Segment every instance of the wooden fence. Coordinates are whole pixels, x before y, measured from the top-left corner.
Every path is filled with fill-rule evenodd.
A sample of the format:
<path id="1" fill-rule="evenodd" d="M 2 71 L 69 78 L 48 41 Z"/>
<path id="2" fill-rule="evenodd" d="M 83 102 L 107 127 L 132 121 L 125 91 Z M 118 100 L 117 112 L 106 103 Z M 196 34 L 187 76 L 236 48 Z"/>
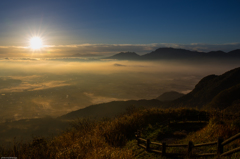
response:
<path id="1" fill-rule="evenodd" d="M 195 144 L 191 141 L 188 142 L 188 144 L 168 144 L 165 142 L 161 143 L 155 142 L 150 141 L 150 139 L 145 139 L 141 138 L 141 133 L 140 135 L 139 131 L 135 134 L 136 138 L 138 146 L 139 146 L 145 149 L 149 152 L 154 152 L 162 155 L 163 156 L 186 156 L 190 158 L 193 157 L 198 157 L 217 156 L 220 158 L 220 157 L 230 155 L 237 152 L 240 152 L 240 146 L 234 149 L 224 152 L 224 146 L 234 141 L 239 138 L 240 138 L 240 133 L 239 133 L 224 141 L 222 137 L 219 137 L 217 141 L 207 143 Z M 193 148 L 202 147 L 204 146 L 216 146 L 217 148 L 217 152 L 213 153 L 209 153 L 195 154 L 192 153 Z M 186 153 L 166 153 L 167 147 L 184 147 L 188 149 L 184 152 Z M 161 146 L 161 149 L 158 150 L 154 149 L 151 148 L 151 144 Z"/>

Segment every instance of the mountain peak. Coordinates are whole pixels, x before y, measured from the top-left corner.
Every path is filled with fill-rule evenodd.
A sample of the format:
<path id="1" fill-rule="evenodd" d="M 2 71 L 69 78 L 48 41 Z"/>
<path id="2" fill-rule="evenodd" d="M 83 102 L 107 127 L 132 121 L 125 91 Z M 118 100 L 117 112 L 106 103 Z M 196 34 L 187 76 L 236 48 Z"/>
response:
<path id="1" fill-rule="evenodd" d="M 174 91 L 169 91 L 171 92 L 166 92 L 161 95 L 160 96 L 155 99 L 157 99 L 161 101 L 171 101 L 179 98 L 183 96 L 184 94 Z"/>
<path id="2" fill-rule="evenodd" d="M 134 52 L 121 52 L 115 55 L 133 55 L 140 56 Z"/>
<path id="3" fill-rule="evenodd" d="M 119 53 L 114 55 L 106 58 L 104 59 L 111 59 L 126 60 L 138 60 L 140 57 L 140 55 L 139 55 L 134 52 L 121 52 Z"/>

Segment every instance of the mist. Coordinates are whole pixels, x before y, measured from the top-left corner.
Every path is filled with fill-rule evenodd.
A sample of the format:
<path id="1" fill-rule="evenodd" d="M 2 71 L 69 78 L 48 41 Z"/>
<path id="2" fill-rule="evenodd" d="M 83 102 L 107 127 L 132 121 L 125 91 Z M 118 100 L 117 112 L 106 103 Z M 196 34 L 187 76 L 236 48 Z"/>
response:
<path id="1" fill-rule="evenodd" d="M 104 61 L 82 62 L 73 62 L 57 61 L 37 59 L 38 60 L 9 60 L 1 61 L 0 65 L 1 69 L 0 74 L 0 95 L 1 105 L 0 110 L 1 122 L 33 118 L 39 118 L 47 116 L 55 117 L 60 116 L 69 112 L 83 108 L 90 105 L 115 101 L 146 99 L 153 99 L 165 92 L 174 90 L 183 93 L 187 93 L 191 91 L 200 79 L 209 74 L 221 74 L 230 69 L 237 67 L 237 64 L 229 64 L 225 65 L 217 64 L 201 64 L 193 65 L 170 61 L 144 62 L 122 61 Z"/>

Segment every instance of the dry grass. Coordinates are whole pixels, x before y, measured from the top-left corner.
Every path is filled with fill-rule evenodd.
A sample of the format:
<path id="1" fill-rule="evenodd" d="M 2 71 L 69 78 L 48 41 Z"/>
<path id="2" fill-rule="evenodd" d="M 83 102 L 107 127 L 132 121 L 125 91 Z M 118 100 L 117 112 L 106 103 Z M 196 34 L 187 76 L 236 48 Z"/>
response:
<path id="1" fill-rule="evenodd" d="M 135 154 L 136 150 L 136 146 L 132 147 L 126 143 L 131 143 L 134 139 L 134 134 L 136 131 L 166 120 L 167 118 L 185 117 L 189 115 L 194 116 L 205 113 L 207 112 L 193 109 L 186 109 L 182 108 L 176 109 L 165 109 L 149 108 L 151 109 L 132 110 L 125 114 L 113 119 L 97 121 L 86 119 L 79 119 L 73 122 L 71 128 L 60 135 L 48 140 L 43 138 L 34 138 L 30 143 L 15 143 L 11 149 L 2 147 L 0 149 L 0 156 L 9 157 L 18 157 L 18 159 L 39 158 L 63 158 L 74 159 L 78 158 L 91 159 L 117 159 L 122 158 L 126 159 L 139 157 Z M 191 140 L 198 143 L 209 141 L 216 140 L 219 135 L 223 135 L 229 137 L 238 131 L 237 123 L 231 125 L 227 124 L 223 125 L 219 124 L 213 118 L 207 127 L 188 136 L 186 140 Z"/>

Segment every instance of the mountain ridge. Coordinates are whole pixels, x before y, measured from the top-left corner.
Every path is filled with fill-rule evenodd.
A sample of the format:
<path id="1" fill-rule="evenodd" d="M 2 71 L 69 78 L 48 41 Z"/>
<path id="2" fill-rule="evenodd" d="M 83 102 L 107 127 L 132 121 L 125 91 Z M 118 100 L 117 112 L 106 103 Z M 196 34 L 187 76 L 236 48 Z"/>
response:
<path id="1" fill-rule="evenodd" d="M 135 59 L 139 60 L 141 56 L 137 54 L 134 52 L 121 52 L 119 53 L 109 57 L 103 59 L 111 59 L 126 60 L 137 60 Z"/>
<path id="2" fill-rule="evenodd" d="M 233 50 L 228 52 L 225 52 L 220 50 L 216 51 L 204 52 L 193 51 L 185 49 L 177 48 L 159 48 L 149 53 L 147 53 L 143 55 L 138 55 L 137 53 L 133 52 L 122 52 L 109 57 L 104 58 L 102 59 L 107 59 L 126 60 L 173 60 L 196 60 L 215 59 L 222 59 L 220 60 L 227 59 L 240 59 L 240 49 Z"/>
<path id="3" fill-rule="evenodd" d="M 240 97 L 233 98 L 230 100 L 224 99 L 222 98 L 228 98 L 226 94 L 225 96 L 219 94 L 227 91 L 227 90 L 232 88 L 231 93 L 240 91 L 238 90 L 240 82 L 240 67 L 228 71 L 221 75 L 209 75 L 205 77 L 198 82 L 195 87 L 191 92 L 180 98 L 173 101 L 170 106 L 177 107 L 181 107 L 185 106 L 189 107 L 208 108 L 213 108 L 213 104 L 216 109 L 224 110 L 227 104 L 230 107 L 233 101 L 232 100 L 236 100 L 240 99 Z M 215 106 L 217 105 L 212 103 L 215 98 L 215 103 L 220 100 L 224 100 L 228 101 L 225 105 L 225 106 Z M 231 95 L 235 96 L 234 94 Z"/>

